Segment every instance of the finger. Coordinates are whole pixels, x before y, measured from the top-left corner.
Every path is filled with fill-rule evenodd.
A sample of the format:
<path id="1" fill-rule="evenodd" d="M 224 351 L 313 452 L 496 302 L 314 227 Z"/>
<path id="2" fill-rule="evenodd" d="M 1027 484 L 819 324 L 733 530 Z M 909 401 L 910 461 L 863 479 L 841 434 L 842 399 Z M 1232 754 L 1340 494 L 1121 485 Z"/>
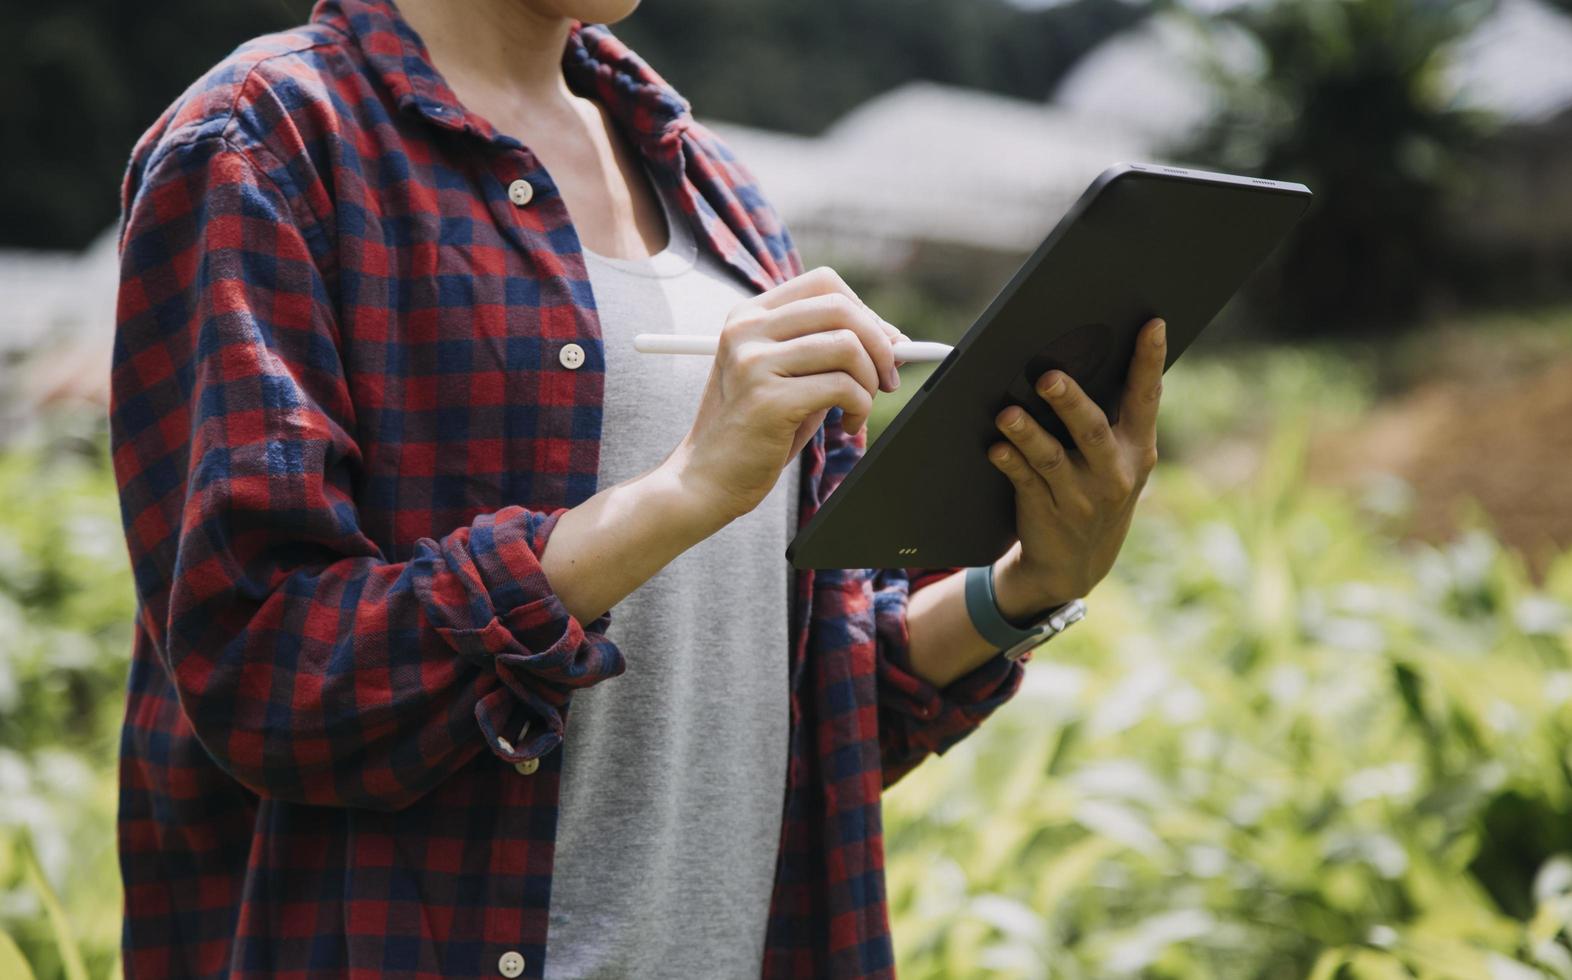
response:
<path id="1" fill-rule="evenodd" d="M 1062 371 L 1052 370 L 1045 373 L 1037 382 L 1037 393 L 1044 397 L 1070 433 L 1093 473 L 1101 477 L 1106 477 L 1116 472 L 1119 463 L 1118 452 L 1112 429 L 1104 412 L 1081 388 L 1075 381 Z"/>
<path id="2" fill-rule="evenodd" d="M 1060 442 L 1047 432 L 1019 406 L 1011 406 L 997 415 L 995 422 L 1000 431 L 1019 452 L 1026 462 L 1053 490 L 1055 499 L 1062 499 L 1063 495 L 1076 490 L 1074 464 Z"/>
<path id="3" fill-rule="evenodd" d="M 800 424 L 787 459 L 795 458 L 818 430 L 827 414 L 828 409 L 822 409 L 813 413 Z"/>
<path id="4" fill-rule="evenodd" d="M 877 370 L 860 337 L 851 329 L 836 329 L 827 331 L 817 331 L 767 345 L 764 356 L 770 369 L 781 377 L 797 377 L 842 370 L 850 375 L 872 396 L 879 392 L 880 382 Z"/>
<path id="5" fill-rule="evenodd" d="M 763 313 L 750 328 L 752 336 L 784 341 L 814 332 L 843 329 L 854 330 L 875 366 L 878 386 L 889 392 L 895 388 L 895 367 L 891 342 L 876 317 L 864 306 L 836 291 L 802 298 Z"/>
<path id="6" fill-rule="evenodd" d="M 891 323 L 859 297 L 857 297 L 859 303 L 871 313 L 877 322 L 884 330 L 891 343 L 906 341 L 911 339 L 897 327 Z"/>
<path id="7" fill-rule="evenodd" d="M 881 316 L 880 321 L 892 345 L 904 342 L 909 342 L 910 338 L 892 324 L 882 319 Z M 907 362 L 897 357 L 895 358 L 892 350 L 892 357 L 897 368 Z"/>
<path id="8" fill-rule="evenodd" d="M 1019 498 L 1043 508 L 1057 509 L 1054 492 L 1037 471 L 1029 465 L 1019 450 L 1008 443 L 995 443 L 987 453 L 990 462 L 1010 479 Z"/>
<path id="9" fill-rule="evenodd" d="M 868 305 L 844 280 L 834 269 L 828 266 L 817 266 L 749 300 L 756 308 L 767 311 L 778 309 L 790 303 L 832 293 L 846 296 L 867 311 L 884 330 L 890 342 L 909 339 Z M 898 377 L 893 370 L 886 371 L 881 365 L 880 375 L 886 382 L 887 390 L 892 390 L 898 385 Z M 874 352 L 875 362 L 882 365 L 881 358 Z M 892 355 L 891 368 L 895 364 Z"/>
<path id="10" fill-rule="evenodd" d="M 865 305 L 860 298 L 834 269 L 828 266 L 819 266 L 790 279 L 752 298 L 750 302 L 761 309 L 768 310 L 776 309 L 789 303 L 827 293 L 839 293 L 859 304 Z"/>
<path id="11" fill-rule="evenodd" d="M 1140 446 L 1155 445 L 1157 416 L 1162 389 L 1163 372 L 1166 365 L 1167 351 L 1165 322 L 1157 317 L 1146 324 L 1138 338 L 1121 399 L 1119 427 L 1133 444 Z"/>
<path id="12" fill-rule="evenodd" d="M 778 407 L 782 414 L 799 414 L 804 418 L 819 410 L 838 406 L 843 410 L 842 429 L 848 433 L 856 433 L 864 426 L 872 409 L 873 399 L 867 390 L 846 373 L 835 371 L 785 379 L 780 388 Z"/>

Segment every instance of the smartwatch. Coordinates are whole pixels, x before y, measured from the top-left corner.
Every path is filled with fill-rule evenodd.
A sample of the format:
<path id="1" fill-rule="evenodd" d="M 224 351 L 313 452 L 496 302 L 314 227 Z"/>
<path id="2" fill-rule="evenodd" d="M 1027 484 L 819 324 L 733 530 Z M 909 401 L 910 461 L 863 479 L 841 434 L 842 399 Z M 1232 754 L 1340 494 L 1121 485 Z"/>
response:
<path id="1" fill-rule="evenodd" d="M 967 608 L 974 627 L 991 644 L 1002 649 L 1004 658 L 1012 661 L 1061 632 L 1085 616 L 1087 610 L 1083 599 L 1075 599 L 1048 610 L 1025 628 L 1014 626 L 999 611 L 994 594 L 993 569 L 991 565 L 966 568 L 965 595 Z"/>

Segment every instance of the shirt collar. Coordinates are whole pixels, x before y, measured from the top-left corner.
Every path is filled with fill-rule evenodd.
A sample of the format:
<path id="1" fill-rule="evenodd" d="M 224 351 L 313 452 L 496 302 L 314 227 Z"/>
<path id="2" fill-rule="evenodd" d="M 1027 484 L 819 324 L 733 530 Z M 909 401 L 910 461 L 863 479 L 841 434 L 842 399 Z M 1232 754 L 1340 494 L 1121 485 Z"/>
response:
<path id="1" fill-rule="evenodd" d="M 399 110 L 418 112 L 439 126 L 468 132 L 493 142 L 514 143 L 512 138 L 499 134 L 488 122 L 466 111 L 433 64 L 422 41 L 389 0 L 318 0 L 310 19 L 333 26 L 352 37 L 380 81 L 392 95 Z M 690 103 L 603 24 L 588 24 L 574 19 L 561 61 L 570 88 L 598 99 L 629 134 L 648 149 L 675 138 L 691 117 Z"/>

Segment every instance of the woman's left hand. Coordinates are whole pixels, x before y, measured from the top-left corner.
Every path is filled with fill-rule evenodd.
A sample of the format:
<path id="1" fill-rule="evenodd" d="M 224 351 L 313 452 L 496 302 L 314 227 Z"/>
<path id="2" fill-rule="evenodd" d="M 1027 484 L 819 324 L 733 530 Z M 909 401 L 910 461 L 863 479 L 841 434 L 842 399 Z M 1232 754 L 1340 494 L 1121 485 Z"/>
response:
<path id="1" fill-rule="evenodd" d="M 1050 608 L 1086 595 L 1110 570 L 1128 532 L 1136 500 L 1157 460 L 1156 423 L 1166 356 L 1165 323 L 1156 318 L 1145 325 L 1138 338 L 1116 424 L 1110 424 L 1105 413 L 1073 380 L 1058 370 L 1045 372 L 1036 387 L 1074 438 L 1075 448 L 1065 447 L 1017 405 L 1001 411 L 995 421 L 1007 441 L 989 446 L 989 460 L 1015 484 L 1018 542 L 995 564 L 995 593 L 1002 615 L 1020 623 Z"/>

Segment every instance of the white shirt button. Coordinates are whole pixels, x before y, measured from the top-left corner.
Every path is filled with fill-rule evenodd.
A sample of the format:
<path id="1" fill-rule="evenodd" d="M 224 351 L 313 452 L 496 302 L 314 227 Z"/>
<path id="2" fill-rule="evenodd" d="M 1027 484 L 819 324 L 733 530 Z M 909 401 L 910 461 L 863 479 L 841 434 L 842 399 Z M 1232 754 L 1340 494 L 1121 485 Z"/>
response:
<path id="1" fill-rule="evenodd" d="M 562 365 L 570 369 L 577 369 L 584 363 L 585 355 L 583 348 L 576 343 L 568 343 L 559 350 L 559 360 Z"/>
<path id="2" fill-rule="evenodd" d="M 508 195 L 511 202 L 520 207 L 527 205 L 532 200 L 534 192 L 532 185 L 524 179 L 516 179 L 508 186 Z"/>
<path id="3" fill-rule="evenodd" d="M 539 762 L 538 758 L 530 758 L 519 762 L 515 764 L 515 768 L 518 773 L 522 775 L 530 775 L 537 771 L 539 767 Z"/>
<path id="4" fill-rule="evenodd" d="M 521 954 L 515 951 L 508 951 L 501 955 L 498 964 L 498 969 L 502 976 L 508 978 L 517 978 L 522 974 L 525 968 L 525 961 Z"/>

